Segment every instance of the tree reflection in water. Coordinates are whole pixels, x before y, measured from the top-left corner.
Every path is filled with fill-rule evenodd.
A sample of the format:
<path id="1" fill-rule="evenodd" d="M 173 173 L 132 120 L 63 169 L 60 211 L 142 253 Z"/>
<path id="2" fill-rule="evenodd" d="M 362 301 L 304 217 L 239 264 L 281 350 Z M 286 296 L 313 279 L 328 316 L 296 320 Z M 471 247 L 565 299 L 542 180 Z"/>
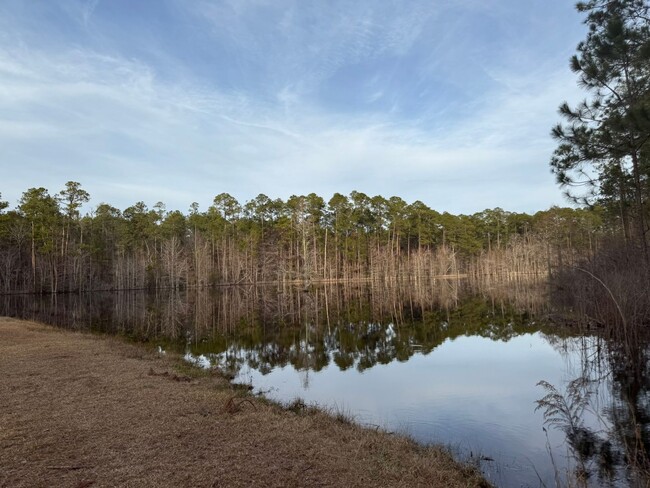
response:
<path id="1" fill-rule="evenodd" d="M 569 347 L 577 348 L 581 362 L 575 378 L 567 382 L 563 392 L 545 381 L 539 383 L 546 394 L 537 402 L 537 408 L 543 411 L 546 424 L 564 432 L 569 455 L 572 461 L 568 478 L 581 486 L 650 486 L 650 408 L 649 353 L 647 342 L 635 340 L 635 344 L 623 343 L 613 330 L 600 335 L 570 340 L 553 339 L 555 347 L 565 351 Z"/>
<path id="2" fill-rule="evenodd" d="M 152 341 L 180 350 L 186 347 L 194 354 L 208 354 L 226 368 L 236 370 L 245 363 L 261 371 L 288 365 L 318 371 L 334 362 L 340 369 L 356 368 L 361 371 L 379 364 L 408 360 L 415 353 L 427 354 L 446 340 L 463 335 L 477 335 L 503 341 L 535 327 L 530 304 L 543 308 L 543 299 L 536 300 L 537 290 L 520 291 L 520 299 L 526 306 L 518 306 L 506 292 L 498 288 L 478 294 L 459 280 L 440 280 L 425 286 L 404 288 L 388 285 L 380 288 L 360 286 L 333 286 L 315 287 L 306 292 L 298 287 L 234 287 L 185 291 L 125 292 L 38 296 L 16 295 L 0 297 L 1 314 L 33 319 L 73 329 L 88 329 L 128 336 L 140 341 Z"/>
<path id="3" fill-rule="evenodd" d="M 573 464 L 572 471 L 575 482 L 590 485 L 649 486 L 650 398 L 647 343 L 637 339 L 633 345 L 618 339 L 614 331 L 593 331 L 567 330 L 546 324 L 541 318 L 549 315 L 544 286 L 518 283 L 501 286 L 478 286 L 455 280 L 440 280 L 406 288 L 387 284 L 381 287 L 355 286 L 321 286 L 306 290 L 296 287 L 234 287 L 185 291 L 115 292 L 42 296 L 17 295 L 0 297 L 0 315 L 18 316 L 78 330 L 92 330 L 127 336 L 139 341 L 148 341 L 201 359 L 203 364 L 222 369 L 235 376 L 245 366 L 266 374 L 280 367 L 289 366 L 304 373 L 304 380 L 309 382 L 309 374 L 330 367 L 360 371 L 396 361 L 403 362 L 417 354 L 427 355 L 446 341 L 463 336 L 478 336 L 504 342 L 522 334 L 541 332 L 546 340 L 566 358 L 580 357 L 571 381 L 564 385 L 546 383 L 537 407 L 546 413 L 547 423 L 563 431 Z"/>

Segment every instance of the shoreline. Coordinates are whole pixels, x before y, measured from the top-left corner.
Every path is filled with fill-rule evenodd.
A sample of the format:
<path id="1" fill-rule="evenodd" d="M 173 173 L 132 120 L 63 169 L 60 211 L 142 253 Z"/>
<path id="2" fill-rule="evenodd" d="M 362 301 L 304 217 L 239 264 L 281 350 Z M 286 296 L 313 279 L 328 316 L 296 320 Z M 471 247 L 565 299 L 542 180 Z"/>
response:
<path id="1" fill-rule="evenodd" d="M 324 486 L 490 486 L 476 469 L 458 462 L 442 447 L 423 447 L 405 437 L 386 433 L 351 423 L 344 418 L 313 408 L 286 408 L 265 399 L 247 394 L 223 377 L 184 363 L 178 354 L 161 355 L 149 348 L 109 336 L 68 331 L 29 321 L 0 317 L 0 486 L 75 486 Z"/>

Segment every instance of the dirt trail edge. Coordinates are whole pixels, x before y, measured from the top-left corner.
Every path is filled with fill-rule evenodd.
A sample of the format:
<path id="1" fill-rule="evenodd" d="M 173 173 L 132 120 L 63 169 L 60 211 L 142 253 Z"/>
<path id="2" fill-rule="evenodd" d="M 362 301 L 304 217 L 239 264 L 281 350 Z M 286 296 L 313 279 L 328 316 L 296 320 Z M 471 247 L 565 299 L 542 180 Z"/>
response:
<path id="1" fill-rule="evenodd" d="M 30 322 L 0 317 L 0 487 L 56 487 L 151 486 L 226 487 L 249 486 L 280 487 L 303 486 L 343 486 L 347 487 L 416 486 L 464 487 L 488 485 L 476 471 L 458 464 L 442 449 L 421 447 L 406 439 L 361 428 L 311 409 L 293 412 L 253 397 L 242 398 L 223 377 L 179 371 L 179 358 L 161 357 L 154 351 L 113 338 L 65 331 Z"/>

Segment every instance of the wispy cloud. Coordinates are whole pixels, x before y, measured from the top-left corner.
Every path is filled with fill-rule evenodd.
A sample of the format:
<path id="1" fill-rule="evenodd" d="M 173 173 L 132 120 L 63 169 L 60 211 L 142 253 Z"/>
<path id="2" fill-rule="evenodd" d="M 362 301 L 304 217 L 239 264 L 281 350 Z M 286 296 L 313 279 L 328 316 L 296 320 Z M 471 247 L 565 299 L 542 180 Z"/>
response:
<path id="1" fill-rule="evenodd" d="M 438 99 L 435 78 L 429 78 L 431 95 L 396 90 L 389 80 L 397 75 L 393 64 L 418 57 L 425 29 L 431 28 L 452 2 L 432 9 L 423 2 L 402 14 L 397 4 L 357 2 L 329 9 L 322 3 L 256 1 L 205 2 L 173 4 L 185 22 L 197 22 L 210 34 L 200 41 L 220 51 L 213 79 L 192 60 L 174 61 L 170 54 L 149 59 L 117 48 L 68 42 L 65 49 L 49 50 L 46 40 L 22 43 L 0 42 L 0 164 L 3 168 L 2 196 L 16 202 L 22 191 L 31 186 L 46 186 L 56 191 L 69 179 L 81 181 L 96 202 L 105 201 L 124 207 L 142 198 L 151 204 L 161 199 L 171 208 L 186 209 L 193 200 L 206 207 L 217 193 L 228 191 L 243 201 L 263 192 L 275 198 L 314 191 L 324 196 L 354 190 L 421 200 L 440 210 L 470 212 L 493 206 L 532 211 L 562 201 L 546 166 L 553 143 L 548 136 L 558 103 L 575 95 L 573 76 L 562 66 L 547 63 L 536 70 L 518 72 L 506 63 L 487 63 L 479 69 L 490 83 L 463 104 L 464 110 L 454 114 L 454 100 Z M 348 85 L 334 83 L 349 68 L 362 79 L 363 91 L 358 94 L 359 107 L 340 107 L 326 103 L 323 92 L 336 86 L 345 91 Z M 101 28 L 104 3 L 79 3 L 77 22 Z M 417 63 L 401 69 L 424 76 L 426 66 Z M 386 109 L 418 103 L 428 105 L 420 110 Z M 184 76 L 168 77 L 176 62 Z M 154 52 L 161 49 L 154 41 L 141 52 Z M 253 83 L 246 80 L 256 68 L 260 70 Z M 230 78 L 216 71 L 230 69 Z"/>
<path id="2" fill-rule="evenodd" d="M 99 4 L 100 0 L 86 0 L 81 9 L 81 15 L 84 26 L 87 28 L 89 27 L 89 24 L 92 17 L 93 13 Z"/>
<path id="3" fill-rule="evenodd" d="M 308 94 L 317 89 L 321 83 L 342 68 L 386 56 L 403 56 L 416 41 L 424 27 L 438 9 L 429 2 L 415 1 L 406 10 L 400 2 L 328 2 L 268 2 L 262 1 L 214 2 L 204 0 L 190 4 L 197 19 L 209 24 L 214 39 L 222 46 L 231 46 L 238 54 L 242 70 L 249 63 L 261 70 L 260 78 L 273 89 L 290 84 Z"/>

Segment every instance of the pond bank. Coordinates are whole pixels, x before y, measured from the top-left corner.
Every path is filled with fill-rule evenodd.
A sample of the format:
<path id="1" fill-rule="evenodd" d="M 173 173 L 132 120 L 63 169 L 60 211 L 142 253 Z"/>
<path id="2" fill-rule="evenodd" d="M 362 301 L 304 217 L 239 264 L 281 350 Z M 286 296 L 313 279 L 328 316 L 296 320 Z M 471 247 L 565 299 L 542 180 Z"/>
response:
<path id="1" fill-rule="evenodd" d="M 404 438 L 361 428 L 308 408 L 294 413 L 255 397 L 242 397 L 226 379 L 184 367 L 176 357 L 159 356 L 155 351 L 114 338 L 65 331 L 35 323 L 0 317 L 0 486 L 63 486 L 78 487 L 101 486 L 364 486 L 488 486 L 478 472 L 457 463 L 441 448 L 424 448 Z"/>

